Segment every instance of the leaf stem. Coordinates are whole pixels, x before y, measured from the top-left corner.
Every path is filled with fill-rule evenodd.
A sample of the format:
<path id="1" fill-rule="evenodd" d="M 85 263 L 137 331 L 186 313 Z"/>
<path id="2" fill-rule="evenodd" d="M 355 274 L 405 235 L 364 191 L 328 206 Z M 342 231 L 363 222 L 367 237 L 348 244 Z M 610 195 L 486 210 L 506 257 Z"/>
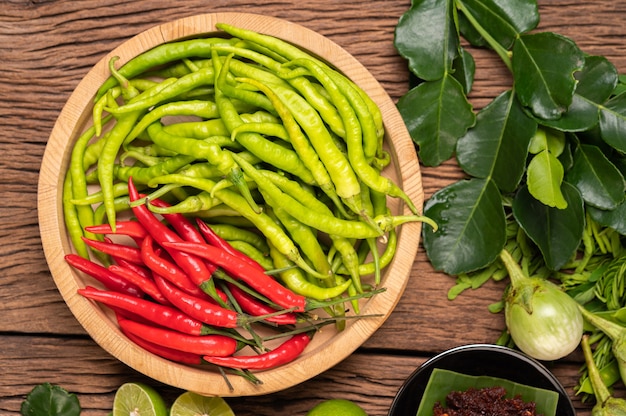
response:
<path id="1" fill-rule="evenodd" d="M 584 335 L 582 339 L 581 344 L 584 355 L 587 365 L 589 376 L 596 398 L 599 403 L 605 403 L 611 396 L 607 386 L 604 383 L 594 360 L 589 342 L 589 335 Z"/>
<path id="2" fill-rule="evenodd" d="M 524 274 L 521 268 L 516 262 L 511 255 L 505 248 L 500 253 L 500 258 L 508 272 L 513 288 L 519 288 L 528 277 L 524 275 Z"/>
<path id="3" fill-rule="evenodd" d="M 501 45 L 490 35 L 488 31 L 484 29 L 465 6 L 462 0 L 455 0 L 455 4 L 458 10 L 462 11 L 472 25 L 487 42 L 492 48 L 500 57 L 503 62 L 511 72 L 513 72 L 511 59 L 508 51 Z"/>
<path id="4" fill-rule="evenodd" d="M 621 325 L 600 317 L 584 308 L 583 306 L 579 305 L 579 308 L 584 318 L 591 324 L 602 331 L 610 338 L 614 341 L 618 340 L 625 332 L 623 327 Z"/>

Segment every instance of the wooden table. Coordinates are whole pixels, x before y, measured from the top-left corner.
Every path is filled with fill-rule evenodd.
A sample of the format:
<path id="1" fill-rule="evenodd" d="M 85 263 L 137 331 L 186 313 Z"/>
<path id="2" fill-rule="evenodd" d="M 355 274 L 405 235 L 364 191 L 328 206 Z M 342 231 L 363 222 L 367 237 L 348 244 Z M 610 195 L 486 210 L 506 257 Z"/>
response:
<path id="1" fill-rule="evenodd" d="M 193 14 L 223 11 L 236 11 L 266 14 L 294 21 L 326 35 L 361 60 L 396 101 L 407 89 L 408 71 L 393 47 L 394 26 L 409 6 L 409 0 L 289 0 L 252 2 L 245 0 L 187 0 L 153 1 L 51 0 L 45 1 L 5 0 L 0 3 L 0 200 L 0 234 L 3 243 L 0 247 L 0 405 L 1 415 L 16 415 L 25 396 L 37 384 L 48 381 L 78 394 L 85 416 L 106 414 L 111 408 L 115 390 L 126 381 L 143 381 L 156 387 L 169 401 L 182 392 L 153 382 L 114 359 L 91 340 L 66 307 L 50 275 L 40 243 L 36 205 L 39 168 L 48 136 L 64 103 L 81 78 L 105 53 L 134 35 L 157 24 Z M 386 415 L 393 398 L 402 383 L 421 363 L 438 352 L 464 343 L 494 343 L 503 328 L 503 316 L 488 313 L 487 306 L 499 299 L 504 284 L 489 284 L 450 303 L 445 296 L 454 279 L 433 271 L 421 249 L 413 265 L 412 278 L 404 295 L 391 317 L 359 350 L 331 370 L 289 390 L 261 397 L 227 399 L 237 415 L 301 415 L 321 399 L 344 398 L 355 400 L 373 416 Z M 545 0 L 540 1 L 541 30 L 552 30 L 575 39 L 585 52 L 607 56 L 621 72 L 626 71 L 626 25 L 626 0 L 601 1 Z M 492 52 L 476 51 L 477 77 L 471 100 L 477 110 L 511 84 L 509 73 Z M 421 168 L 426 197 L 461 176 L 453 161 L 437 168 Z M 578 352 L 549 366 L 572 395 L 582 357 Z M 580 415 L 590 415 L 589 406 L 572 397 Z"/>

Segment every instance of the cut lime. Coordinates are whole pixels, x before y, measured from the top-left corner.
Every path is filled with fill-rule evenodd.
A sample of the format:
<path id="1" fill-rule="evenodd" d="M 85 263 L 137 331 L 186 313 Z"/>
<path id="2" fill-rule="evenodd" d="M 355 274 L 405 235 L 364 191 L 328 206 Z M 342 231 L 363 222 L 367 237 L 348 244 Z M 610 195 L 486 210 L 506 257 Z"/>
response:
<path id="1" fill-rule="evenodd" d="M 168 412 L 164 401 L 158 392 L 149 386 L 139 383 L 125 383 L 119 387 L 114 397 L 113 410 L 112 416 L 167 416 Z"/>
<path id="2" fill-rule="evenodd" d="M 350 400 L 342 399 L 329 399 L 318 404 L 311 409 L 307 414 L 307 416 L 367 416 L 366 412 L 358 405 Z"/>
<path id="3" fill-rule="evenodd" d="M 209 397 L 200 395 L 192 392 L 185 392 L 178 397 L 173 404 L 170 410 L 170 416 L 235 416 L 233 411 L 223 398 L 216 396 Z"/>

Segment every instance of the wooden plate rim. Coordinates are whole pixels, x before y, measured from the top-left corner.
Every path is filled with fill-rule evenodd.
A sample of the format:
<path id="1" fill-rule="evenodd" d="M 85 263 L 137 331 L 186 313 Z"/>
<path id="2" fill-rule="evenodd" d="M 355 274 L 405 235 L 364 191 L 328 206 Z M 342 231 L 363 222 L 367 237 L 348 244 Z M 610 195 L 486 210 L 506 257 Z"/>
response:
<path id="1" fill-rule="evenodd" d="M 330 62 L 367 92 L 381 109 L 393 158 L 392 163 L 399 177 L 397 181 L 418 207 L 423 206 L 423 192 L 420 170 L 414 146 L 394 103 L 374 77 L 350 54 L 331 40 L 298 24 L 274 17 L 247 13 L 210 13 L 187 17 L 153 27 L 127 40 L 100 60 L 81 81 L 69 98 L 52 130 L 41 165 L 38 189 L 38 211 L 43 248 L 53 278 L 63 298 L 72 312 L 91 337 L 107 352 L 134 369 L 154 379 L 172 386 L 206 395 L 231 396 L 252 396 L 272 393 L 297 385 L 327 370 L 346 358 L 367 340 L 388 318 L 405 290 L 420 240 L 421 223 L 413 223 L 402 226 L 399 235 L 397 255 L 383 276 L 386 292 L 365 303 L 362 313 L 381 316 L 351 322 L 346 330 L 333 336 L 331 342 L 311 346 L 299 359 L 287 365 L 260 373 L 263 384 L 256 387 L 238 377 L 229 377 L 233 390 L 229 389 L 220 374 L 176 364 L 147 353 L 128 340 L 112 321 L 109 313 L 76 293 L 77 289 L 84 286 L 80 274 L 72 270 L 64 260 L 64 255 L 72 251 L 63 221 L 62 200 L 62 184 L 69 160 L 71 145 L 91 115 L 85 109 L 90 108 L 97 89 L 108 76 L 108 61 L 113 56 L 120 56 L 120 63 L 125 62 L 139 53 L 165 42 L 218 31 L 215 26 L 219 21 L 288 40 Z"/>

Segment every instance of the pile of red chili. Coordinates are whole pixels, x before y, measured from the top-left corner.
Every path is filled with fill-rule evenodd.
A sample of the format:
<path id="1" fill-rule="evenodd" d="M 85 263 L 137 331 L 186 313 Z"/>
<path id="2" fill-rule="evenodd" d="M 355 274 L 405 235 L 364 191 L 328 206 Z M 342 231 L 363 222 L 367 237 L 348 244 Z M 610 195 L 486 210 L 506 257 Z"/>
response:
<path id="1" fill-rule="evenodd" d="M 536 404 L 533 402 L 524 402 L 520 397 L 506 398 L 506 391 L 503 387 L 497 386 L 479 389 L 471 388 L 464 391 L 453 391 L 448 394 L 446 398 L 447 409 L 439 402 L 434 405 L 434 416 L 481 416 L 485 415 L 496 416 L 541 416 L 536 414 Z"/>
<path id="2" fill-rule="evenodd" d="M 159 216 L 150 211 L 146 204 L 132 205 L 133 219 L 117 220 L 114 227 L 107 224 L 88 227 L 87 231 L 103 238 L 82 238 L 96 252 L 110 259 L 108 267 L 75 254 L 66 254 L 66 260 L 70 265 L 94 278 L 104 286 L 104 290 L 89 286 L 78 290 L 81 295 L 111 308 L 115 313 L 121 330 L 133 341 L 151 353 L 173 361 L 193 365 L 210 363 L 237 371 L 256 381 L 259 380 L 245 371 L 269 369 L 292 361 L 303 352 L 320 323 L 306 313 L 324 303 L 295 293 L 278 282 L 257 262 L 235 249 L 199 218 L 195 224 L 182 214 L 166 214 Z M 255 323 L 277 330 L 269 339 L 285 338 L 275 349 L 267 349 L 264 338 L 255 333 Z M 128 188 L 131 202 L 138 201 L 141 196 L 130 178 Z M 168 205 L 163 201 L 157 199 L 147 202 L 158 206 Z M 240 351 L 246 347 L 256 352 L 246 355 Z M 111 235 L 116 235 L 117 241 L 127 237 L 129 242 L 113 241 Z"/>

